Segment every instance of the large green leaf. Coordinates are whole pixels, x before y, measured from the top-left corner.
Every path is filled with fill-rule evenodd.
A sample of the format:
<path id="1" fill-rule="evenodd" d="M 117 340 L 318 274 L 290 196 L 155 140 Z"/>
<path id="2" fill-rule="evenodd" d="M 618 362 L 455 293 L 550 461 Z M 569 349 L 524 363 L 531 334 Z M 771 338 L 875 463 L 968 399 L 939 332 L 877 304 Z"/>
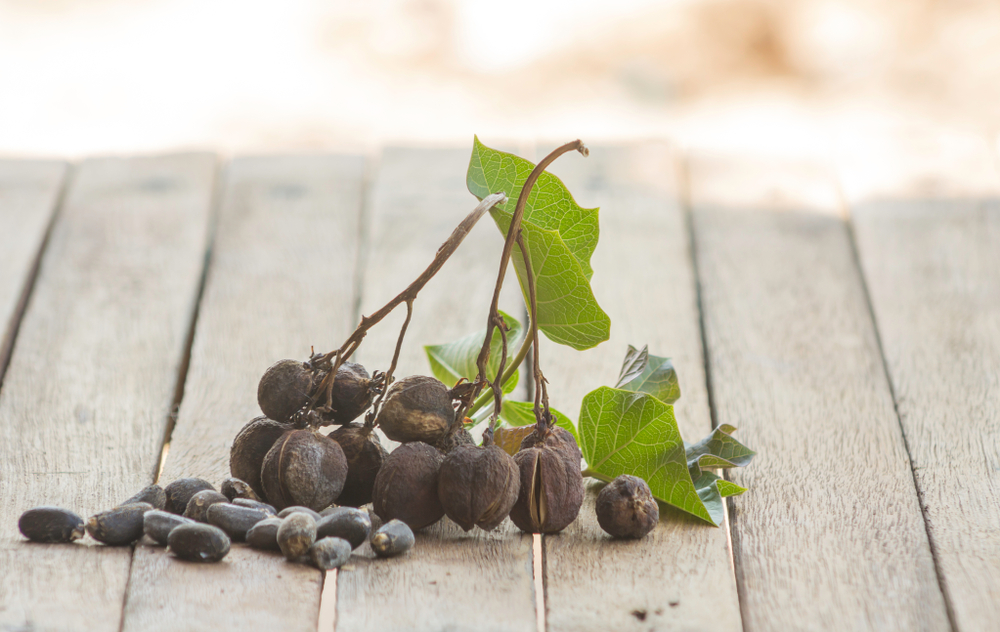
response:
<path id="1" fill-rule="evenodd" d="M 581 448 L 589 469 L 609 480 L 623 474 L 638 476 L 646 481 L 655 497 L 715 525 L 721 524 L 721 515 L 715 515 L 706 507 L 689 474 L 684 445 L 674 415 L 673 407 L 646 393 L 638 393 L 601 386 L 584 397 L 582 404 L 578 430 Z"/>
<path id="2" fill-rule="evenodd" d="M 501 420 L 510 426 L 517 427 L 525 426 L 536 423 L 534 412 L 534 406 L 532 402 L 513 401 L 504 399 L 500 415 Z M 568 417 L 554 409 L 550 408 L 550 412 L 556 421 L 556 425 L 567 430 L 579 441 L 576 427 Z"/>
<path id="3" fill-rule="evenodd" d="M 650 355 L 646 346 L 639 350 L 629 345 L 616 388 L 636 392 L 642 392 L 650 394 L 666 404 L 672 404 L 680 398 L 681 394 L 677 374 L 670 358 L 666 358 Z"/>
<path id="4" fill-rule="evenodd" d="M 609 338 L 611 320 L 598 304 L 590 286 L 592 271 L 590 260 L 598 239 L 598 209 L 584 209 L 575 202 L 563 182 L 545 171 L 540 177 L 528 197 L 522 222 L 523 235 L 536 280 L 539 328 L 553 341 L 581 350 L 590 348 Z M 508 195 L 508 202 L 491 208 L 490 213 L 502 233 L 506 235 L 521 188 L 534 166 L 531 162 L 510 154 L 488 148 L 476 138 L 466 179 L 469 190 L 480 199 L 492 193 L 502 191 Z M 516 249 L 512 257 L 525 300 L 529 304 L 523 255 Z"/>
<path id="5" fill-rule="evenodd" d="M 478 372 L 476 362 L 484 341 L 486 333 L 485 328 L 470 334 L 450 343 L 435 345 L 428 345 L 424 347 L 430 363 L 433 376 L 451 387 L 463 378 L 473 382 Z M 501 316 L 510 329 L 507 333 L 508 364 L 514 354 L 522 334 L 522 326 L 518 320 L 501 311 Z M 502 338 L 498 329 L 494 328 L 491 340 L 490 355 L 487 365 L 488 379 L 495 379 L 500 362 L 502 346 Z M 516 371 L 508 382 L 503 385 L 503 393 L 510 393 L 518 384 L 518 375 Z"/>
<path id="6" fill-rule="evenodd" d="M 686 444 L 686 457 L 692 479 L 697 480 L 702 476 L 705 469 L 742 467 L 748 465 L 752 460 L 756 453 L 731 436 L 737 429 L 729 424 L 722 424 L 704 439 L 694 444 Z"/>

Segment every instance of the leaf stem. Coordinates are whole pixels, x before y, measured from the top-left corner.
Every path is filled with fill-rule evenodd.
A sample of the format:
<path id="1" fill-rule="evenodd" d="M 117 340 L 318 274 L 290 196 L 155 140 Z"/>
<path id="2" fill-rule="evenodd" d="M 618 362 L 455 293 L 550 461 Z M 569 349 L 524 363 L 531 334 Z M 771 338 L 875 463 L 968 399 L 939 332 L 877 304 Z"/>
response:
<path id="1" fill-rule="evenodd" d="M 499 416 L 502 399 L 501 384 L 489 381 L 487 368 L 494 326 L 504 327 L 503 321 L 498 310 L 499 298 L 515 242 L 519 244 L 526 269 L 529 299 L 531 305 L 532 341 L 537 340 L 537 302 L 529 256 L 524 245 L 521 224 L 530 192 L 540 176 L 551 163 L 563 154 L 575 150 L 587 157 L 589 151 L 579 139 L 556 148 L 551 152 L 534 167 L 522 186 L 506 236 L 502 253 L 491 306 L 488 314 L 485 339 L 477 361 L 478 375 L 476 396 L 484 384 L 488 384 L 493 392 L 494 406 L 494 418 Z M 537 347 L 534 356 L 536 386 L 540 386 L 539 381 L 543 379 L 537 371 L 538 363 Z M 504 371 L 504 358 L 502 358 L 498 372 Z M 538 413 L 538 395 L 536 395 L 536 417 Z M 460 414 L 464 415 L 464 410 L 460 410 Z"/>
<path id="2" fill-rule="evenodd" d="M 534 333 L 529 327 L 516 355 L 509 362 L 500 381 L 501 389 L 512 379 L 532 346 Z M 466 416 L 470 416 L 481 409 L 494 398 L 491 391 L 480 394 L 468 411 Z"/>

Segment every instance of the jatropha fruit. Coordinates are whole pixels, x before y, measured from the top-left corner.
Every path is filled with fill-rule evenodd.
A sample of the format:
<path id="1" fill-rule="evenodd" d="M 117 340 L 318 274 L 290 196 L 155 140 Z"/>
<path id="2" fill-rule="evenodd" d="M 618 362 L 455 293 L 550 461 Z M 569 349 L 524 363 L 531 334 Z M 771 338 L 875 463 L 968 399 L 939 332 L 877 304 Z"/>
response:
<path id="1" fill-rule="evenodd" d="M 437 449 L 423 442 L 411 442 L 400 446 L 390 453 L 375 479 L 373 498 L 373 510 L 384 522 L 396 519 L 406 523 L 412 530 L 418 530 L 437 522 L 445 513 L 438 496 L 438 482 L 440 470 L 444 457 Z"/>
<path id="2" fill-rule="evenodd" d="M 493 442 L 493 432 L 487 429 L 482 446 L 460 445 L 447 454 L 441 466 L 438 484 L 438 495 L 446 514 L 467 532 L 476 526 L 488 531 L 493 530 L 506 518 L 517 499 L 520 486 L 519 468 L 511 456 Z"/>
<path id="3" fill-rule="evenodd" d="M 343 489 L 336 502 L 342 506 L 360 507 L 371 502 L 376 477 L 389 454 L 382 445 L 372 425 L 354 422 L 343 426 L 327 435 L 339 444 L 343 451 L 348 465 L 348 470 Z"/>
<path id="4" fill-rule="evenodd" d="M 519 451 L 513 457 L 520 470 L 520 487 L 518 499 L 510 513 L 511 520 L 522 531 L 534 533 L 554 533 L 560 531 L 573 522 L 579 513 L 584 495 L 581 467 L 582 453 L 572 434 L 554 424 L 550 416 L 537 424 L 533 432 L 523 439 Z"/>
<path id="5" fill-rule="evenodd" d="M 333 366 L 322 355 L 316 354 L 308 361 L 282 360 L 269 367 L 258 384 L 258 404 L 266 416 L 284 424 L 292 421 L 295 415 L 310 405 L 314 397 L 319 396 L 317 403 L 321 410 L 326 404 L 325 394 L 317 392 Z M 333 424 L 343 425 L 357 418 L 371 405 L 373 396 L 379 387 L 380 380 L 373 380 L 361 364 L 345 362 L 338 367 L 331 394 L 329 410 L 321 411 L 322 425 Z"/>
<path id="6" fill-rule="evenodd" d="M 385 400 L 375 422 L 389 439 L 405 443 L 419 441 L 432 445 L 447 435 L 454 425 L 456 414 L 451 393 L 448 387 L 436 378 L 425 376 L 409 376 L 393 383 L 385 393 Z"/>
<path id="7" fill-rule="evenodd" d="M 327 507 L 337 499 L 343 489 L 348 470 L 348 464 L 340 445 L 335 441 L 321 434 L 313 428 L 287 431 L 278 439 L 264 458 L 261 473 L 262 486 L 268 502 L 278 509 L 299 505 L 318 511 Z"/>
<path id="8" fill-rule="evenodd" d="M 659 508 L 646 481 L 638 477 L 627 475 L 620 475 L 602 489 L 598 495 L 596 505 L 596 514 L 599 524 L 603 530 L 614 537 L 638 539 L 652 531 L 659 519 Z"/>

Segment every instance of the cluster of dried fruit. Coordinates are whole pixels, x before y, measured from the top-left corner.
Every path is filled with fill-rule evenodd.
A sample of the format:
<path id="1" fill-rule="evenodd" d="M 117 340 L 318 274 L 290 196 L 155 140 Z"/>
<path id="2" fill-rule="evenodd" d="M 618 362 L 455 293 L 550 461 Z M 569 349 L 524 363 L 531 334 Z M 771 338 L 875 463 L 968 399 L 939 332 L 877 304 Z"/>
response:
<path id="1" fill-rule="evenodd" d="M 369 539 L 376 556 L 389 557 L 406 552 L 414 543 L 413 532 L 403 522 L 391 521 L 373 530 L 373 520 L 369 512 L 360 509 L 331 506 L 319 513 L 306 507 L 290 506 L 280 511 L 260 500 L 248 483 L 235 478 L 226 478 L 218 492 L 207 480 L 183 477 L 162 488 L 155 483 L 114 508 L 94 515 L 85 522 L 77 514 L 61 508 L 45 506 L 27 510 L 19 519 L 19 530 L 31 541 L 51 543 L 72 542 L 83 537 L 85 532 L 98 541 L 111 546 L 131 545 L 146 535 L 155 545 L 166 546 L 177 558 L 200 562 L 217 562 L 229 553 L 232 542 L 246 542 L 255 549 L 280 551 L 291 561 L 307 560 L 322 571 L 337 568 L 349 559 L 352 551 Z"/>

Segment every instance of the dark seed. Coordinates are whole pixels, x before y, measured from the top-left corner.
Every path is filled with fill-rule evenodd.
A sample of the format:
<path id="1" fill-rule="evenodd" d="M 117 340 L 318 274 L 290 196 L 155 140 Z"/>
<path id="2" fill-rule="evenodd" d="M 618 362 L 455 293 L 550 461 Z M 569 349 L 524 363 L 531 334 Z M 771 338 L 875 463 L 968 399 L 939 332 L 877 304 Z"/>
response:
<path id="1" fill-rule="evenodd" d="M 321 517 L 325 517 L 330 515 L 336 513 L 342 512 L 343 510 L 350 509 L 350 507 L 344 507 L 336 505 L 331 506 L 326 508 L 321 511 L 320 514 Z"/>
<path id="2" fill-rule="evenodd" d="M 195 524 L 195 520 L 160 510 L 152 510 L 145 513 L 143 519 L 143 532 L 156 543 L 162 546 L 166 546 L 168 542 L 168 537 L 171 530 L 176 527 L 183 524 Z"/>
<path id="3" fill-rule="evenodd" d="M 210 506 L 217 503 L 227 503 L 228 499 L 222 493 L 211 490 L 202 490 L 191 497 L 183 516 L 203 523 L 207 522 L 207 511 Z"/>
<path id="4" fill-rule="evenodd" d="M 233 540 L 239 542 L 244 540 L 249 529 L 262 520 L 266 519 L 270 516 L 261 510 L 224 503 L 217 503 L 208 507 L 207 518 L 209 523 L 222 529 Z"/>
<path id="5" fill-rule="evenodd" d="M 322 518 L 316 523 L 316 536 L 318 540 L 324 538 L 333 537 L 345 540 L 350 543 L 351 549 L 356 548 L 366 541 L 371 531 L 371 521 L 366 511 L 352 508 L 342 508 L 345 510 Z"/>
<path id="6" fill-rule="evenodd" d="M 364 508 L 368 514 L 371 521 L 371 537 L 383 526 L 384 522 L 375 512 L 372 505 L 366 505 Z"/>
<path id="7" fill-rule="evenodd" d="M 348 561 L 351 555 L 352 547 L 346 540 L 336 537 L 328 537 L 317 540 L 308 550 L 308 554 L 313 565 L 323 571 L 338 568 Z"/>
<path id="8" fill-rule="evenodd" d="M 165 510 L 179 515 L 183 515 L 192 496 L 200 491 L 207 490 L 214 490 L 212 484 L 200 478 L 182 478 L 172 482 L 165 487 L 166 501 Z"/>
<path id="9" fill-rule="evenodd" d="M 316 538 L 316 521 L 307 513 L 294 513 L 284 520 L 277 533 L 277 541 L 282 552 L 290 561 L 306 555 Z"/>
<path id="10" fill-rule="evenodd" d="M 86 530 L 93 538 L 103 543 L 114 546 L 127 545 L 140 539 L 143 534 L 143 526 L 144 514 L 154 508 L 148 503 L 135 503 L 127 505 L 122 505 L 106 511 L 91 516 L 87 522 Z"/>
<path id="11" fill-rule="evenodd" d="M 83 519 L 75 513 L 57 507 L 47 506 L 42 506 L 27 510 L 21 515 L 18 524 L 21 533 L 31 541 L 48 543 L 69 542 L 83 537 L 85 531 Z"/>
<path id="12" fill-rule="evenodd" d="M 371 546 L 376 555 L 380 557 L 393 557 L 407 552 L 414 544 L 415 540 L 413 532 L 406 523 L 395 519 L 386 523 L 376 532 L 371 541 Z"/>
<path id="13" fill-rule="evenodd" d="M 281 518 L 285 518 L 295 513 L 305 513 L 311 516 L 315 520 L 319 520 L 321 516 L 319 513 L 314 510 L 307 507 L 299 506 L 291 506 L 285 508 L 278 512 L 277 517 Z"/>
<path id="14" fill-rule="evenodd" d="M 200 562 L 218 562 L 228 554 L 231 544 L 230 538 L 220 528 L 205 524 L 196 523 L 180 525 L 169 532 L 168 545 L 173 554 L 184 560 Z"/>
<path id="15" fill-rule="evenodd" d="M 246 534 L 246 543 L 253 548 L 263 550 L 280 550 L 277 540 L 277 533 L 283 521 L 278 518 L 268 518 L 257 523 Z"/>
<path id="16" fill-rule="evenodd" d="M 257 501 L 261 500 L 250 484 L 238 478 L 231 477 L 225 479 L 220 486 L 220 490 L 231 502 L 237 499 L 249 499 Z"/>
<path id="17" fill-rule="evenodd" d="M 235 505 L 260 510 L 273 516 L 277 513 L 274 507 L 266 503 L 248 498 L 236 498 L 231 503 Z"/>
<path id="18" fill-rule="evenodd" d="M 158 510 L 164 510 L 166 505 L 167 497 L 163 488 L 157 484 L 153 484 L 146 487 L 130 498 L 119 505 L 133 504 L 139 502 L 144 502 L 148 503 Z"/>

